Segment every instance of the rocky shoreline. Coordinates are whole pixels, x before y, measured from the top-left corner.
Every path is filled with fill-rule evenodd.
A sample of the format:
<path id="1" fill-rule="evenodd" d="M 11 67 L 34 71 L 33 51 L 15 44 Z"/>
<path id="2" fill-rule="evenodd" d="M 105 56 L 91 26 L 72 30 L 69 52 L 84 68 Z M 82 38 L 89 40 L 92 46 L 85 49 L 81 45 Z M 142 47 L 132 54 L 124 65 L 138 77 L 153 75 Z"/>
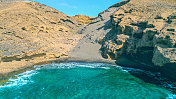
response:
<path id="1" fill-rule="evenodd" d="M 172 80 L 175 81 L 176 71 L 176 24 L 176 2 L 173 0 L 162 0 L 159 2 L 156 0 L 125 0 L 110 7 L 106 10 L 102 12 L 95 18 L 80 15 L 74 16 L 68 16 L 63 13 L 45 5 L 36 2 L 30 1 L 14 2 L 6 4 L 4 3 L 0 3 L 0 52 L 0 74 L 5 75 L 12 74 L 16 71 L 24 69 L 40 63 L 63 62 L 75 61 L 98 62 L 102 62 L 135 68 L 146 69 L 150 71 L 159 71 L 163 75 Z M 25 25 L 22 23 L 28 23 Z"/>
<path id="2" fill-rule="evenodd" d="M 34 67 L 46 64 L 57 63 L 63 63 L 76 62 L 80 62 L 97 63 L 104 63 L 111 64 L 119 66 L 132 68 L 141 69 L 153 72 L 157 72 L 157 69 L 149 68 L 143 68 L 146 66 L 140 67 L 141 64 L 137 62 L 132 61 L 124 57 L 118 60 L 119 61 L 108 59 L 98 59 L 84 58 L 80 58 L 76 57 L 78 58 L 68 57 L 60 57 L 60 58 L 40 60 L 31 61 L 25 62 L 27 61 L 22 61 L 3 63 L 0 64 L 1 69 L 0 70 L 0 84 L 2 84 L 6 83 L 9 79 L 10 78 L 14 76 L 15 75 L 25 72 L 25 71 L 33 69 Z"/>

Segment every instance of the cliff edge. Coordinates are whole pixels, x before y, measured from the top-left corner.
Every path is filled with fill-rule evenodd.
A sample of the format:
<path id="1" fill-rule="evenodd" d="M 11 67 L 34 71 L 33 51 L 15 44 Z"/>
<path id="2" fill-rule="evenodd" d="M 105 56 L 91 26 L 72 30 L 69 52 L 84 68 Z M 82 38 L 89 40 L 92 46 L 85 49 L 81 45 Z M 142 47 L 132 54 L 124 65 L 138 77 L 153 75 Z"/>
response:
<path id="1" fill-rule="evenodd" d="M 104 58 L 109 59 L 116 60 L 118 64 L 122 57 L 126 57 L 128 59 L 134 61 L 132 62 L 140 63 L 141 68 L 154 68 L 161 71 L 165 75 L 172 79 L 176 80 L 175 75 L 176 77 L 176 5 L 176 0 L 159 0 L 161 1 L 155 0 L 126 0 L 113 5 L 106 10 L 100 13 L 96 19 L 91 23 L 83 29 L 82 28 L 81 34 L 84 34 L 84 36 L 72 52 L 72 57 L 88 57 L 92 59 L 100 59 L 102 55 Z M 127 61 L 119 64 L 122 65 L 129 62 Z M 131 63 L 127 64 L 130 65 Z"/>
<path id="2" fill-rule="evenodd" d="M 176 80 L 176 25 L 176 0 L 126 0 L 113 5 L 103 12 L 99 13 L 98 17 L 94 18 L 87 16 L 78 15 L 76 16 L 68 16 L 61 12 L 39 3 L 31 1 L 0 3 L 0 69 L 0 73 L 7 73 L 18 69 L 26 65 L 34 64 L 42 61 L 46 61 L 59 58 L 60 57 L 68 57 L 83 60 L 102 60 L 107 59 L 116 61 L 117 64 L 122 65 L 128 65 L 159 70 L 164 75 L 173 80 Z M 125 60 L 121 59 L 125 57 Z M 17 0 L 10 0 L 13 1 Z"/>
<path id="3" fill-rule="evenodd" d="M 117 11 L 112 15 L 110 17 L 111 25 L 113 32 L 109 32 L 102 41 L 100 41 L 102 44 L 102 51 L 104 57 L 117 60 L 121 56 L 125 56 L 131 59 L 141 63 L 159 67 L 160 68 L 162 73 L 165 74 L 173 79 L 175 79 L 176 71 L 176 5 L 176 1 L 174 0 L 159 0 L 161 1 L 155 0 L 128 0 L 128 3 L 119 6 Z M 114 5 L 109 8 L 115 8 L 118 6 Z"/>
<path id="4" fill-rule="evenodd" d="M 81 23 L 74 19 L 66 15 L 65 14 L 45 5 L 32 1 L 23 1 L 19 2 L 12 2 L 0 3 L 0 73 L 7 73 L 18 69 L 26 66 L 30 66 L 36 63 L 53 59 L 56 59 L 60 57 L 65 57 L 67 56 L 69 51 L 76 45 L 78 41 L 81 37 L 81 35 L 77 34 L 77 31 L 82 27 Z M 11 1 L 17 1 L 15 0 L 8 0 Z"/>

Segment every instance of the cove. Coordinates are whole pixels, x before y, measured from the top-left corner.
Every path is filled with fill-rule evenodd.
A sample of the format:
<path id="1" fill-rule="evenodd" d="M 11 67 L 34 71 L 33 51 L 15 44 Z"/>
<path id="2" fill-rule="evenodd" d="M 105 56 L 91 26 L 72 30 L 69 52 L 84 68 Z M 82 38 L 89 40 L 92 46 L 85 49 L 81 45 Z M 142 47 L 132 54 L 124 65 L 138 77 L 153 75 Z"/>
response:
<path id="1" fill-rule="evenodd" d="M 158 77 L 159 73 L 153 73 L 146 71 L 138 69 L 130 68 L 126 68 L 114 65 L 102 63 L 97 63 L 75 62 L 68 63 L 55 63 L 36 66 L 32 70 L 28 70 L 25 72 L 11 77 L 7 83 L 0 86 L 0 98 L 5 99 L 44 99 L 102 99 L 128 99 L 126 98 L 135 99 L 142 99 L 140 98 L 149 99 L 159 99 L 166 98 L 171 99 L 176 98 L 175 94 L 169 89 L 176 89 L 173 83 L 165 82 L 162 77 Z M 141 75 L 145 77 L 146 79 L 151 80 L 148 78 L 154 78 L 152 82 L 160 82 L 160 86 L 152 83 L 149 83 L 131 74 Z"/>

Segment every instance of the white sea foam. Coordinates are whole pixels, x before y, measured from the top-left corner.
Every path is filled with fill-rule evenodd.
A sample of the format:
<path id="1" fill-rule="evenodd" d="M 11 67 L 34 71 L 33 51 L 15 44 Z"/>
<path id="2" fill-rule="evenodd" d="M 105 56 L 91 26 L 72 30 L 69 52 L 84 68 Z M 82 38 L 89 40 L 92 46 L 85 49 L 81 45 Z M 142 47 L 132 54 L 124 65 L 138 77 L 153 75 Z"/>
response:
<path id="1" fill-rule="evenodd" d="M 144 70 L 132 68 L 123 67 L 122 69 L 128 71 L 133 71 L 140 72 L 144 72 Z"/>
<path id="2" fill-rule="evenodd" d="M 55 63 L 44 65 L 39 66 L 35 66 L 36 70 L 45 69 L 66 69 L 77 68 L 81 67 L 94 68 L 100 68 L 109 69 L 111 68 L 106 65 L 108 64 L 100 63 L 82 63 L 76 62 L 72 62 L 70 63 L 58 63 L 60 64 Z"/>
<path id="3" fill-rule="evenodd" d="M 167 98 L 166 96 L 166 99 L 176 99 L 176 95 L 174 94 L 169 94 Z"/>
<path id="4" fill-rule="evenodd" d="M 122 66 L 108 64 L 102 63 L 92 63 L 76 62 L 72 62 L 70 63 L 58 63 L 60 64 L 55 63 L 51 64 L 43 65 L 39 67 L 36 67 L 36 69 L 40 69 L 38 68 L 43 69 L 41 68 L 48 69 L 66 69 L 77 68 L 81 67 L 92 68 L 98 68 L 107 69 L 111 69 L 111 67 L 115 67 L 119 70 L 126 72 L 140 73 L 144 73 L 149 76 L 152 77 L 157 80 L 161 82 L 161 85 L 160 86 L 167 88 L 169 88 L 176 89 L 175 84 L 171 83 L 173 82 L 167 82 L 169 81 L 164 79 L 166 78 L 161 77 L 160 73 L 158 72 L 152 73 L 154 72 L 147 71 L 140 69 L 125 67 L 120 67 Z M 176 97 L 176 95 L 170 95 L 169 94 L 168 99 L 175 99 Z M 173 97 L 175 98 L 170 98 Z"/>
<path id="5" fill-rule="evenodd" d="M 32 76 L 38 73 L 38 70 L 45 69 L 69 69 L 82 67 L 91 68 L 96 68 L 107 69 L 111 69 L 111 67 L 115 67 L 122 71 L 129 72 L 134 72 L 139 73 L 137 72 L 142 72 L 150 76 L 155 78 L 156 80 L 161 81 L 162 86 L 168 88 L 172 88 L 176 89 L 175 84 L 174 84 L 171 82 L 167 82 L 163 79 L 165 78 L 160 77 L 160 74 L 158 73 L 154 73 L 147 71 L 139 69 L 131 68 L 122 67 L 117 65 L 106 64 L 102 63 L 92 63 L 76 62 L 71 62 L 69 63 L 58 63 L 60 64 L 56 63 L 48 64 L 38 66 L 34 66 L 36 70 L 33 70 L 27 71 L 23 73 L 16 75 L 14 76 L 18 78 L 16 78 L 12 79 L 14 78 L 9 79 L 9 83 L 8 81 L 7 84 L 3 85 L 0 86 L 0 88 L 7 87 L 17 86 L 21 86 L 26 84 L 31 83 L 33 82 L 31 78 L 31 76 Z M 168 99 L 172 99 L 176 98 L 176 95 L 170 95 L 169 94 Z M 174 97 L 175 98 L 170 98 L 170 97 Z"/>
<path id="6" fill-rule="evenodd" d="M 102 67 L 100 68 L 106 69 L 110 69 L 110 67 Z"/>
<path id="7" fill-rule="evenodd" d="M 31 71 L 27 71 L 23 73 L 22 73 L 14 76 L 17 78 L 13 78 L 15 77 L 9 79 L 9 81 L 5 84 L 0 86 L 0 88 L 12 87 L 16 86 L 14 87 L 18 86 L 18 87 L 26 84 L 31 83 L 33 82 L 31 78 L 31 76 L 32 76 L 38 73 L 36 70 L 29 70 Z"/>

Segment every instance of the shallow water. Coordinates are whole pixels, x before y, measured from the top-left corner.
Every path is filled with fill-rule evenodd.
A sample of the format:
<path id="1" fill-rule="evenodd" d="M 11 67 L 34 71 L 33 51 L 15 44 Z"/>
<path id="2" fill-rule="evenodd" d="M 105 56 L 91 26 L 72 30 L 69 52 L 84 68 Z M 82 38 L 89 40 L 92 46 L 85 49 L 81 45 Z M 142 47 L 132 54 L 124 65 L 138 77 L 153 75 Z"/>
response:
<path id="1" fill-rule="evenodd" d="M 14 99 L 12 98 L 21 99 L 60 99 L 116 99 L 114 98 L 122 99 L 142 99 L 140 98 L 149 99 L 160 99 L 164 98 L 172 99 L 176 98 L 176 96 L 168 89 L 170 88 L 174 89 L 172 83 L 164 82 L 161 77 L 155 77 L 157 74 L 138 69 L 128 68 L 123 68 L 119 66 L 101 63 L 87 63 L 73 62 L 71 63 L 49 64 L 38 66 L 36 66 L 34 70 L 29 70 L 21 74 L 16 75 L 10 79 L 6 84 L 0 86 L 0 99 Z M 145 75 L 146 80 L 148 76 L 149 77 L 156 78 L 156 82 L 161 81 L 160 85 L 149 83 L 132 75 L 133 74 Z"/>

